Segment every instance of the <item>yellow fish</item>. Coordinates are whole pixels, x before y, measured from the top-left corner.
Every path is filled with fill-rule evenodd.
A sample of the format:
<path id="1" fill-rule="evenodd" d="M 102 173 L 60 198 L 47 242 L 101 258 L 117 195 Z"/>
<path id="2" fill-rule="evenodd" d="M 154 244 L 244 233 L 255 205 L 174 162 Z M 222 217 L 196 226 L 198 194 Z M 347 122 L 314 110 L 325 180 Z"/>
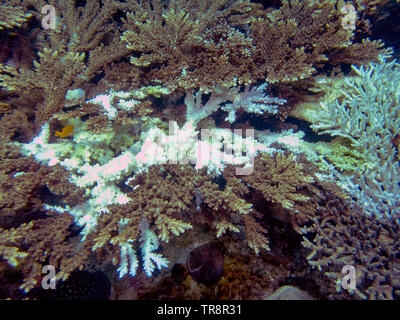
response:
<path id="1" fill-rule="evenodd" d="M 55 136 L 57 137 L 64 138 L 72 134 L 74 127 L 71 125 L 67 125 L 69 126 L 64 127 L 61 132 L 59 131 L 55 131 Z"/>

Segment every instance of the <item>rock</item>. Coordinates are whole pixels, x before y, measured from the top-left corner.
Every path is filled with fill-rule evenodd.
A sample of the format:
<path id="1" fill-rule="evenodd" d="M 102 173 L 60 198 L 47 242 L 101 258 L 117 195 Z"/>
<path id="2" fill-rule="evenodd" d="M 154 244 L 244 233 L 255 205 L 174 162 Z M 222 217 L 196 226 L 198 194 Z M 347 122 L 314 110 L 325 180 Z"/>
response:
<path id="1" fill-rule="evenodd" d="M 300 288 L 289 286 L 282 286 L 270 295 L 263 299 L 266 300 L 316 300 L 306 292 L 299 289 Z"/>

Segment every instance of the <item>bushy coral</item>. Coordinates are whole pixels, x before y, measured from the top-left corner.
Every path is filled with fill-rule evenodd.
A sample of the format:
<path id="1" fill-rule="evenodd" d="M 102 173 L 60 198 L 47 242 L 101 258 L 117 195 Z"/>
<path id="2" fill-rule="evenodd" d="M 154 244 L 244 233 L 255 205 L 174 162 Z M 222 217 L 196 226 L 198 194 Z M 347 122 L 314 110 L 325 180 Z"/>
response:
<path id="1" fill-rule="evenodd" d="M 254 167 L 256 174 L 242 177 L 242 180 L 252 188 L 262 193 L 263 197 L 268 201 L 281 204 L 285 208 L 292 208 L 296 201 L 307 201 L 309 198 L 299 192 L 300 188 L 314 181 L 311 176 L 305 176 L 302 172 L 302 166 L 294 160 L 294 154 L 278 153 L 273 156 L 269 156 L 268 154 L 264 154 L 260 157 L 255 159 L 255 163 Z"/>
<path id="2" fill-rule="evenodd" d="M 31 106 L 35 111 L 36 120 L 40 123 L 47 121 L 51 116 L 62 108 L 65 95 L 70 84 L 76 76 L 83 70 L 84 66 L 83 62 L 84 58 L 84 54 L 69 52 L 60 57 L 58 51 L 45 48 L 43 51 L 38 53 L 40 61 L 34 63 L 34 71 L 30 70 L 20 70 L 0 64 L 0 86 L 4 87 L 10 92 L 18 94 L 20 99 Z M 35 92 L 35 96 L 32 96 L 32 92 Z M 62 59 L 62 63 L 58 62 Z"/>
<path id="3" fill-rule="evenodd" d="M 344 64 L 360 64 L 378 58 L 382 42 L 364 39 L 369 30 L 366 18 L 374 15 L 375 5 L 360 0 L 354 3 L 361 16 L 362 31 L 351 31 L 341 27 L 339 7 L 343 2 L 284 0 L 274 8 L 244 0 L 55 1 L 7 0 L 0 5 L 6 17 L 0 28 L 20 28 L 30 18 L 28 39 L 32 39 L 33 62 L 17 64 L 7 56 L 0 66 L 0 133 L 2 138 L 0 156 L 0 273 L 15 267 L 23 278 L 17 285 L 26 292 L 39 284 L 42 265 L 50 264 L 57 268 L 57 279 L 65 279 L 73 271 L 84 266 L 90 258 L 113 263 L 119 278 L 137 275 L 142 269 L 147 276 L 166 272 L 176 257 L 171 253 L 177 240 L 186 237 L 195 243 L 198 231 L 227 244 L 232 237 L 239 252 L 264 261 L 274 247 L 274 228 L 268 224 L 280 223 L 304 236 L 303 246 L 313 251 L 307 261 L 330 277 L 342 263 L 360 264 L 363 272 L 358 296 L 375 298 L 395 298 L 397 282 L 387 268 L 398 269 L 396 238 L 398 221 L 389 222 L 398 215 L 399 172 L 398 159 L 399 140 L 398 65 L 379 55 L 379 64 L 353 68 L 355 76 L 326 81 L 329 92 L 323 92 L 322 77 L 332 66 L 337 73 Z M 311 143 L 299 124 L 279 122 L 293 106 L 292 99 L 281 94 L 299 88 L 298 96 L 318 85 L 314 99 L 325 93 L 325 103 L 293 114 L 313 123 L 313 129 L 341 138 L 330 142 Z M 40 29 L 41 9 L 46 4 L 55 6 L 58 17 L 55 31 Z M 344 206 L 332 209 L 329 196 Z M 11 5 L 15 14 L 10 20 Z"/>
<path id="4" fill-rule="evenodd" d="M 54 216 L 49 216 L 45 218 L 31 221 L 23 224 L 18 227 L 5 230 L 0 229 L 0 240 L 1 238 L 0 252 L 1 256 L 13 267 L 20 266 L 24 281 L 20 286 L 26 293 L 38 284 L 42 274 L 42 267 L 49 264 L 56 268 L 57 272 L 57 280 L 66 278 L 70 273 L 84 264 L 89 254 L 87 250 L 75 250 L 74 246 L 66 241 L 69 234 L 68 228 L 73 222 L 73 216 L 66 214 L 57 214 Z"/>
<path id="5" fill-rule="evenodd" d="M 400 89 L 400 70 L 398 65 L 393 59 L 390 63 L 384 55 L 379 57 L 379 62 L 360 68 L 352 67 L 357 76 L 347 79 L 342 89 L 343 99 L 339 100 L 322 102 L 321 107 L 318 111 L 318 117 L 312 127 L 322 133 L 327 133 L 333 136 L 340 136 L 350 141 L 353 148 L 361 154 L 369 165 L 357 168 L 354 176 L 349 181 L 349 188 L 360 204 L 369 214 L 377 216 L 399 217 L 399 198 L 400 168 L 397 153 L 397 146 L 393 143 L 399 134 L 400 122 L 400 106 L 398 94 Z"/>
<path id="6" fill-rule="evenodd" d="M 353 208 L 339 199 L 331 199 L 326 206 L 320 208 L 317 214 L 312 217 L 313 225 L 303 229 L 304 236 L 303 241 L 304 246 L 311 249 L 308 259 L 310 265 L 322 271 L 331 279 L 329 296 L 336 297 L 343 291 L 341 284 L 343 266 L 348 265 L 354 266 L 356 270 L 356 289 L 350 292 L 360 299 L 399 299 L 399 294 L 398 290 L 400 270 L 400 262 L 398 254 L 398 240 L 399 224 L 397 220 L 384 217 L 377 221 L 375 217 L 366 215 L 358 208 Z"/>
<path id="7" fill-rule="evenodd" d="M 121 38 L 132 54 L 131 63 L 146 70 L 145 78 L 149 81 L 160 81 L 173 90 L 180 88 L 186 90 L 190 90 L 194 88 L 204 88 L 211 89 L 218 85 L 250 82 L 251 58 L 252 40 L 234 27 L 245 24 L 252 20 L 251 13 L 257 11 L 261 6 L 245 1 L 230 1 L 224 0 L 199 2 L 190 0 L 188 1 L 170 1 L 163 3 L 156 1 L 145 3 L 133 1 L 131 10 L 124 21 L 125 31 Z"/>
<path id="8" fill-rule="evenodd" d="M 246 1 L 236 1 L 230 2 L 223 0 L 213 5 L 208 1 L 194 11 L 192 1 L 169 2 L 166 8 L 153 1 L 151 9 L 147 6 L 136 7 L 134 12 L 129 13 L 125 22 L 127 30 L 121 38 L 135 55 L 131 58 L 131 63 L 149 71 L 146 77 L 150 81 L 161 81 L 173 90 L 180 88 L 186 90 L 198 87 L 208 89 L 222 84 L 226 85 L 247 84 L 263 78 L 270 82 L 293 81 L 309 77 L 319 68 L 329 61 L 334 65 L 343 62 L 362 63 L 376 57 L 382 43 L 366 40 L 361 43 L 352 43 L 352 31 L 342 29 L 340 14 L 333 3 L 329 1 L 322 2 L 290 0 L 284 1 L 282 7 L 271 12 L 263 11 L 260 6 Z M 250 23 L 250 32 L 246 34 L 233 27 Z M 166 50 L 159 51 L 160 46 Z"/>
<path id="9" fill-rule="evenodd" d="M 4 1 L 6 2 L 1 4 L 0 25 L 0 30 L 7 28 L 19 27 L 23 25 L 32 15 L 32 14 L 25 11 L 23 7 L 15 6 L 15 1 Z"/>

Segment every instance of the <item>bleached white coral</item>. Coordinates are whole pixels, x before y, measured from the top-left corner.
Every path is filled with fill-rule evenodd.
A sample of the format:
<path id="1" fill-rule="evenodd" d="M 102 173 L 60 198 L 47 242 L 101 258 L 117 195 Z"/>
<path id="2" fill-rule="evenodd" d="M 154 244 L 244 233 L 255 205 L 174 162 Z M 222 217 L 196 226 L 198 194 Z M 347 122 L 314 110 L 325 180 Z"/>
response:
<path id="1" fill-rule="evenodd" d="M 99 95 L 90 100 L 88 102 L 100 105 L 103 109 L 104 113 L 111 120 L 116 118 L 120 110 L 127 111 L 131 111 L 140 103 L 141 99 L 143 99 L 150 95 L 153 95 L 157 97 L 161 95 L 168 94 L 170 93 L 168 89 L 157 86 L 151 86 L 147 87 L 143 87 L 132 92 L 116 91 L 112 89 L 107 93 Z"/>
<path id="2" fill-rule="evenodd" d="M 168 267 L 168 260 L 160 254 L 155 252 L 159 247 L 159 243 L 156 234 L 149 229 L 149 224 L 144 218 L 139 225 L 141 235 L 139 241 L 140 244 L 143 268 L 146 274 L 150 277 L 153 273 L 156 266 L 159 270 L 163 267 Z M 131 276 L 135 276 L 139 263 L 137 257 L 136 251 L 133 247 L 133 241 L 129 240 L 128 242 L 120 246 L 120 264 L 118 270 L 120 279 L 129 273 Z"/>
<path id="3" fill-rule="evenodd" d="M 120 247 L 120 264 L 117 270 L 120 278 L 124 277 L 128 272 L 131 276 L 135 276 L 139 263 L 137 257 L 136 252 L 133 248 L 131 243 L 126 243 Z"/>
<path id="4" fill-rule="evenodd" d="M 201 88 L 197 93 L 187 92 L 185 98 L 186 110 L 186 120 L 196 124 L 201 120 L 206 118 L 221 107 L 221 109 L 228 112 L 228 116 L 224 119 L 232 123 L 236 120 L 236 112 L 241 108 L 247 112 L 261 114 L 266 113 L 275 114 L 278 110 L 278 105 L 284 104 L 287 100 L 271 97 L 264 93 L 266 88 L 267 84 L 263 84 L 258 87 L 247 85 L 242 92 L 240 87 L 230 87 L 232 88 L 219 87 L 209 95 L 207 102 L 203 105 L 202 101 L 204 92 Z"/>
<path id="5" fill-rule="evenodd" d="M 74 128 L 73 134 L 67 139 L 59 139 L 53 143 L 50 138 L 51 134 L 49 124 L 44 124 L 40 133 L 31 143 L 20 144 L 24 154 L 33 156 L 39 161 L 48 165 L 59 165 L 65 167 L 70 173 L 69 181 L 85 190 L 86 201 L 76 206 L 54 207 L 47 205 L 46 209 L 61 212 L 67 211 L 74 216 L 76 224 L 82 227 L 82 242 L 96 228 L 98 217 L 104 213 L 109 213 L 107 207 L 112 204 L 124 204 L 132 200 L 120 189 L 119 184 L 155 164 L 175 163 L 185 164 L 189 162 L 195 164 L 196 169 L 207 168 L 210 173 L 221 174 L 226 164 L 244 165 L 248 172 L 252 171 L 252 161 L 258 151 L 267 149 L 255 140 L 253 135 L 246 132 L 246 136 L 242 138 L 242 130 L 231 131 L 224 129 L 204 129 L 201 133 L 196 130 L 196 121 L 188 120 L 181 128 L 174 122 L 170 124 L 170 132 L 167 133 L 149 121 L 146 127 L 139 127 L 140 137 L 134 139 L 131 134 L 132 128 L 119 125 L 112 127 L 113 121 L 118 115 L 119 111 L 134 108 L 136 104 L 135 96 L 129 93 L 111 91 L 95 98 L 90 102 L 102 104 L 103 112 L 109 117 L 109 130 L 102 133 L 94 134 L 87 129 L 85 123 L 78 118 L 67 120 Z M 139 242 L 144 271 L 150 276 L 156 268 L 160 269 L 168 266 L 168 261 L 161 254 L 156 252 L 159 246 L 157 235 L 147 226 L 142 225 Z M 120 264 L 118 270 L 120 276 L 136 274 L 138 266 L 137 249 L 134 242 L 128 242 L 120 246 Z M 210 104 L 219 107 L 226 97 L 211 96 Z M 179 235 L 183 231 L 177 227 L 174 233 Z M 200 120 L 204 115 L 199 111 L 201 116 L 195 119 Z M 192 116 L 199 110 L 193 110 Z"/>
<path id="6" fill-rule="evenodd" d="M 159 243 L 156 234 L 147 228 L 143 231 L 142 229 L 140 238 L 141 246 L 141 250 L 143 262 L 143 268 L 147 275 L 150 277 L 154 271 L 155 267 L 160 270 L 163 267 L 168 267 L 168 260 L 158 253 L 153 252 L 158 249 Z"/>
<path id="7" fill-rule="evenodd" d="M 268 84 L 264 83 L 258 87 L 252 87 L 251 89 L 249 84 L 244 88 L 243 92 L 237 92 L 236 96 L 232 103 L 225 104 L 221 109 L 228 112 L 226 120 L 232 123 L 236 120 L 236 112 L 241 108 L 245 111 L 249 113 L 254 113 L 261 114 L 265 113 L 276 114 L 278 111 L 278 105 L 281 105 L 288 101 L 287 100 L 268 96 L 264 92 Z"/>

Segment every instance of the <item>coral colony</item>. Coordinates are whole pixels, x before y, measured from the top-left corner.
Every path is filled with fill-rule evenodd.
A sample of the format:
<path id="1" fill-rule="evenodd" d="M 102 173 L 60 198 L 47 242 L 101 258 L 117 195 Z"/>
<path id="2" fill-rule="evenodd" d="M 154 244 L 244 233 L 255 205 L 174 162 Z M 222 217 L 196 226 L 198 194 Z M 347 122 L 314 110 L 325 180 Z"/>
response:
<path id="1" fill-rule="evenodd" d="M 38 298 L 50 285 L 59 299 L 265 299 L 281 286 L 295 282 L 307 297 L 318 299 L 400 299 L 400 66 L 396 61 L 396 42 L 390 47 L 374 25 L 387 22 L 391 10 L 400 11 L 400 1 L 334 1 L 294 0 L 270 1 L 230 0 L 134 0 L 118 1 L 6 0 L 0 2 L 0 144 L 0 298 Z M 54 272 L 56 283 L 46 283 L 44 269 Z M 342 270 L 354 271 L 353 279 Z M 82 297 L 79 288 L 88 288 Z"/>

